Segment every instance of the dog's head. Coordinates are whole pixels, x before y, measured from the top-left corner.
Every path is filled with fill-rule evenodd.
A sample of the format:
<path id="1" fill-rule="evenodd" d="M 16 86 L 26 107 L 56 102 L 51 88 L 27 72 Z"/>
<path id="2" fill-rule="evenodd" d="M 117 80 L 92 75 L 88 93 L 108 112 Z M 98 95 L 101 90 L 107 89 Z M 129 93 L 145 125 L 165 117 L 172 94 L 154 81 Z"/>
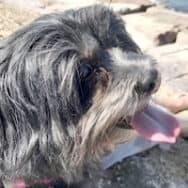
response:
<path id="1" fill-rule="evenodd" d="M 134 42 L 129 36 L 125 29 L 124 23 L 120 17 L 105 7 L 97 6 L 66 13 L 69 19 L 65 26 L 67 30 L 63 30 L 64 37 L 62 43 L 63 43 L 62 50 L 57 53 L 65 54 L 66 59 L 61 57 L 58 70 L 60 77 L 58 83 L 58 88 L 54 91 L 59 93 L 61 101 L 63 95 L 66 100 L 69 111 L 67 112 L 68 118 L 71 122 L 67 123 L 67 131 L 74 141 L 74 148 L 80 159 L 94 158 L 99 155 L 121 140 L 128 142 L 131 138 L 129 127 L 130 122 L 135 113 L 143 109 L 148 103 L 152 95 L 158 88 L 160 84 L 160 75 L 157 69 L 155 61 L 150 57 L 143 54 Z M 58 46 L 61 50 L 61 45 L 55 45 L 55 51 Z M 79 164 L 80 161 L 77 157 L 76 160 Z M 69 43 L 66 46 L 64 40 Z M 62 111 L 63 118 L 65 111 Z M 52 57 L 54 55 L 52 50 Z"/>
<path id="2" fill-rule="evenodd" d="M 1 76 L 1 112 L 5 129 L 3 137 L 7 139 L 0 138 L 4 143 L 3 160 L 5 165 L 3 165 L 7 172 L 17 169 L 16 173 L 21 175 L 34 174 L 38 176 L 42 173 L 46 176 L 62 177 L 68 181 L 79 178 L 78 172 L 119 141 L 120 137 L 125 141 L 130 139 L 129 132 L 129 125 L 136 113 L 142 110 L 148 103 L 152 95 L 158 88 L 160 84 L 160 75 L 156 67 L 156 62 L 150 57 L 143 54 L 125 30 L 124 23 L 119 16 L 104 7 L 96 6 L 73 11 L 68 11 L 64 13 L 56 13 L 44 16 L 10 36 L 0 44 Z"/>

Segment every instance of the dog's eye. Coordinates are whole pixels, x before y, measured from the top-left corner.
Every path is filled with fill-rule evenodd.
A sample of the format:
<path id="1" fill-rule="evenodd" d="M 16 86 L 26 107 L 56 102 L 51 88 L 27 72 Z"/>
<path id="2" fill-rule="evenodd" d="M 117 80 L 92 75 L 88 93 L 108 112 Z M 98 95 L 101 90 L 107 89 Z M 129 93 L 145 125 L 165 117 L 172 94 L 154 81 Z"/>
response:
<path id="1" fill-rule="evenodd" d="M 95 67 L 92 65 L 88 63 L 81 63 L 79 69 L 79 82 L 78 84 L 80 96 L 80 100 L 81 104 L 84 108 L 86 110 L 90 104 L 90 100 L 93 92 L 93 88 L 95 81 L 95 77 L 94 75 L 95 71 Z"/>
<path id="2" fill-rule="evenodd" d="M 79 69 L 79 72 L 80 78 L 85 79 L 89 77 L 93 72 L 94 71 L 94 67 L 92 65 L 88 64 L 82 64 Z"/>

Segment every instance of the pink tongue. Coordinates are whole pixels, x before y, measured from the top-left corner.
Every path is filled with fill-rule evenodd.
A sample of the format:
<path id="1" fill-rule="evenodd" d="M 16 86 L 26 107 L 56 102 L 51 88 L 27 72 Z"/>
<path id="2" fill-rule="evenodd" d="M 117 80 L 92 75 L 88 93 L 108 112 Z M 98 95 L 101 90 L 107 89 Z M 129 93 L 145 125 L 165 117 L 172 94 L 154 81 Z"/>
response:
<path id="1" fill-rule="evenodd" d="M 159 142 L 176 143 L 176 139 L 180 132 L 180 127 L 175 117 L 164 109 L 158 105 L 155 104 L 151 102 L 145 109 L 143 112 L 136 114 L 132 121 L 132 126 L 139 134 L 147 139 L 154 141 Z"/>

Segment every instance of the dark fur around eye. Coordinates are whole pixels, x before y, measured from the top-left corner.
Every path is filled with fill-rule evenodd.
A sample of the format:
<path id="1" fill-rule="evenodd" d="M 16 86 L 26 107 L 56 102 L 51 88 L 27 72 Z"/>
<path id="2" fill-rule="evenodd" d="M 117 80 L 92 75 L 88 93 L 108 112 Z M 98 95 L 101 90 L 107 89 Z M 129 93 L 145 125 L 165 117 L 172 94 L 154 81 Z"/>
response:
<path id="1" fill-rule="evenodd" d="M 89 106 L 91 102 L 91 99 L 93 91 L 95 84 L 95 68 L 90 64 L 85 64 L 87 63 L 80 65 L 79 70 L 79 81 L 78 86 L 79 84 L 79 89 L 81 105 L 82 105 L 84 109 L 87 109 Z"/>
<path id="2" fill-rule="evenodd" d="M 89 77 L 90 77 L 90 74 L 91 76 L 94 70 L 94 67 L 92 65 L 88 64 L 82 64 L 81 66 L 80 64 L 79 71 L 80 79 L 83 79 L 81 80 L 86 79 Z"/>

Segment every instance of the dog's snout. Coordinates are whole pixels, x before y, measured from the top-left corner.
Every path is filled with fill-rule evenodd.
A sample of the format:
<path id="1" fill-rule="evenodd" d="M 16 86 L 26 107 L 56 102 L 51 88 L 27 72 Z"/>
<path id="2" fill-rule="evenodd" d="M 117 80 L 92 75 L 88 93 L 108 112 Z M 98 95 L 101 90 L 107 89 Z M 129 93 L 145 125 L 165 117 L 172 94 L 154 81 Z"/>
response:
<path id="1" fill-rule="evenodd" d="M 150 94 L 153 93 L 157 91 L 160 85 L 160 76 L 159 72 L 155 69 L 153 69 L 149 71 L 148 75 L 145 76 L 145 79 L 141 80 L 139 80 L 136 86 L 137 93 L 138 92 L 146 93 Z"/>

